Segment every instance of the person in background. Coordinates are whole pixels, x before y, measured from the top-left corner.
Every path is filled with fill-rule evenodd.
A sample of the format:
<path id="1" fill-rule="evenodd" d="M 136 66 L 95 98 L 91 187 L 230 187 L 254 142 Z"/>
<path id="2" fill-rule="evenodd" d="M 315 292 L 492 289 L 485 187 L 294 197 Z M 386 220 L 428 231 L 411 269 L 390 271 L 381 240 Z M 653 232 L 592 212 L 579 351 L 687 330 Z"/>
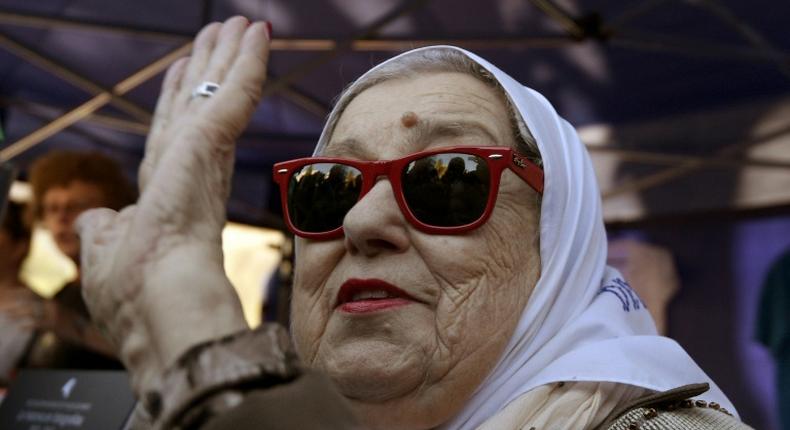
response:
<path id="1" fill-rule="evenodd" d="M 0 290 L 5 291 L 18 288 L 26 287 L 25 283 L 19 278 L 19 270 L 30 249 L 31 231 L 29 227 L 24 221 L 23 213 L 24 207 L 20 204 L 13 202 L 9 202 L 4 219 L 0 225 L 0 253 L 3 257 L 0 261 Z"/>
<path id="2" fill-rule="evenodd" d="M 9 202 L 6 211 L 5 216 L 0 225 L 0 280 L 0 386 L 5 386 L 13 376 L 13 372 L 19 364 L 23 362 L 34 335 L 32 318 L 24 317 L 19 317 L 13 313 L 17 308 L 32 308 L 36 301 L 37 296 L 28 287 L 19 276 L 20 270 L 30 248 L 31 232 L 29 227 L 24 221 L 24 206 L 14 202 Z"/>
<path id="3" fill-rule="evenodd" d="M 673 256 L 668 249 L 635 239 L 627 238 L 609 240 L 608 249 L 607 264 L 618 269 L 646 306 L 655 323 L 658 333 L 665 336 L 668 334 L 668 319 L 667 312 L 669 304 L 680 289 L 680 281 Z"/>
<path id="4" fill-rule="evenodd" d="M 79 274 L 80 256 L 80 242 L 74 228 L 74 219 L 84 211 L 93 208 L 106 206 L 119 210 L 135 201 L 135 192 L 114 160 L 98 152 L 53 151 L 35 161 L 31 167 L 29 176 L 34 195 L 31 211 L 34 220 L 41 223 L 51 234 L 59 250 L 77 265 Z M 67 368 L 118 368 L 122 366 L 114 357 L 114 351 L 110 344 L 92 323 L 81 294 L 79 275 L 77 279 L 67 284 L 50 300 L 43 302 L 42 311 L 32 312 L 38 316 L 36 325 L 44 334 L 38 337 L 31 350 L 29 364 L 34 367 Z"/>

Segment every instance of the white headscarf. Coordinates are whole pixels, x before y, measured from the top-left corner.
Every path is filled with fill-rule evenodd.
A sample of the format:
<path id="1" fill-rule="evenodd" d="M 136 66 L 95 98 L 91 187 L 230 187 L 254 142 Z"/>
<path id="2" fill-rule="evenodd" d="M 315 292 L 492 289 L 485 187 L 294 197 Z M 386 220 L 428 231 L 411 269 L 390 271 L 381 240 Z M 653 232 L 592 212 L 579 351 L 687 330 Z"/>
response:
<path id="1" fill-rule="evenodd" d="M 699 397 L 718 403 L 735 414 L 735 409 L 722 392 L 675 341 L 657 335 L 654 323 L 645 307 L 615 269 L 606 266 L 607 241 L 602 218 L 600 194 L 590 159 L 574 128 L 560 116 L 542 95 L 520 84 L 492 64 L 472 53 L 456 47 L 436 46 L 422 48 L 404 53 L 382 64 L 416 52 L 432 49 L 451 49 L 463 54 L 487 70 L 501 85 L 537 141 L 544 167 L 545 181 L 540 220 L 540 239 L 541 275 L 516 328 L 500 360 L 461 412 L 441 428 L 457 430 L 474 429 L 525 392 L 542 385 L 562 381 L 593 381 L 623 383 L 658 391 L 663 391 L 687 384 L 708 382 L 712 389 Z M 325 143 L 329 137 L 330 119 L 319 142 Z M 333 110 L 330 118 L 339 114 Z"/>

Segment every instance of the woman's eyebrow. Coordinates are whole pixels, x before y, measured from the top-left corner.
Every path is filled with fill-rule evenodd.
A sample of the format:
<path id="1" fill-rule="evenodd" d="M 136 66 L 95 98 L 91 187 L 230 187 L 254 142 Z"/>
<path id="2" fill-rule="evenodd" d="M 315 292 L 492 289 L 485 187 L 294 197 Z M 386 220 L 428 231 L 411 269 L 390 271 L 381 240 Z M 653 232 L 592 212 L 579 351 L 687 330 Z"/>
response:
<path id="1" fill-rule="evenodd" d="M 473 136 L 479 136 L 495 144 L 501 143 L 485 125 L 474 121 L 454 121 L 421 119 L 414 127 L 409 129 L 405 142 L 393 142 L 414 150 L 420 150 L 439 138 Z M 374 160 L 378 158 L 368 145 L 363 144 L 360 140 L 352 137 L 337 140 L 333 140 L 328 143 L 320 155 L 354 158 L 364 160 Z M 378 142 L 383 143 L 385 138 Z"/>
<path id="2" fill-rule="evenodd" d="M 327 144 L 321 154 L 317 155 L 325 156 L 342 157 L 355 158 L 365 160 L 372 160 L 376 159 L 369 149 L 359 140 L 352 137 L 336 140 L 332 140 Z"/>
<path id="3" fill-rule="evenodd" d="M 491 131 L 485 125 L 475 121 L 449 121 L 430 119 L 420 119 L 419 123 L 412 129 L 414 133 L 409 136 L 410 144 L 421 146 L 426 146 L 438 138 L 451 137 L 459 137 L 473 135 L 481 136 L 493 143 L 499 143 L 499 141 Z"/>

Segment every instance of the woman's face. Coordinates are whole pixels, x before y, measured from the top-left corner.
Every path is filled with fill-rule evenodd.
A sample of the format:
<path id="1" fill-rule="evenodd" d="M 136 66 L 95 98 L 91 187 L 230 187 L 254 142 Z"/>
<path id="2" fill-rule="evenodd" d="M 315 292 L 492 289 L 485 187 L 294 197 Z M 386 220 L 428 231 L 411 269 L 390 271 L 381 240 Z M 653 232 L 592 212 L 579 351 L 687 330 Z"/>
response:
<path id="1" fill-rule="evenodd" d="M 299 354 L 309 366 L 322 370 L 332 378 L 368 428 L 431 428 L 446 421 L 460 410 L 497 361 L 509 339 L 539 275 L 537 195 L 511 171 L 504 170 L 495 208 L 489 220 L 477 230 L 458 235 L 430 235 L 417 230 L 405 220 L 394 198 L 389 180 L 381 177 L 368 194 L 354 206 L 344 219 L 344 238 L 327 241 L 298 240 L 295 285 L 293 295 L 293 333 Z M 514 137 L 505 103 L 495 91 L 473 77 L 458 73 L 433 73 L 412 79 L 387 81 L 363 91 L 345 109 L 323 155 L 362 159 L 392 159 L 426 149 L 457 145 L 512 146 Z M 382 290 L 382 282 L 395 286 L 407 294 L 385 306 L 370 305 Z M 339 291 L 354 286 L 359 306 L 337 306 Z"/>

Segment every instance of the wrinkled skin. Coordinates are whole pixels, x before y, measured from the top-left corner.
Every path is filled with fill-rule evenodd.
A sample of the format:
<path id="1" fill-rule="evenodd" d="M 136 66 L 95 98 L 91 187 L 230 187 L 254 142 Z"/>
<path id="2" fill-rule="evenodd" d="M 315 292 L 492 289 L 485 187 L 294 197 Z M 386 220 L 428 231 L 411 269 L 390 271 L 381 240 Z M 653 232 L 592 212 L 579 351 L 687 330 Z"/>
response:
<path id="1" fill-rule="evenodd" d="M 246 126 L 260 99 L 265 78 L 269 47 L 265 22 L 249 23 L 244 17 L 234 17 L 223 23 L 209 24 L 196 38 L 191 56 L 174 63 L 166 75 L 147 142 L 145 157 L 140 168 L 140 199 L 120 213 L 107 209 L 89 210 L 76 221 L 81 238 L 83 294 L 94 320 L 111 338 L 130 373 L 133 387 L 139 396 L 157 387 L 163 371 L 191 346 L 246 328 L 239 300 L 224 272 L 221 245 L 221 232 L 225 222 L 225 205 L 229 192 L 236 139 Z M 191 97 L 192 90 L 203 81 L 217 82 L 222 86 L 211 98 Z"/>
<path id="2" fill-rule="evenodd" d="M 419 231 L 406 221 L 395 200 L 389 180 L 382 177 L 368 194 L 352 208 L 343 222 L 345 237 L 330 241 L 298 240 L 297 247 L 292 329 L 298 351 L 305 362 L 328 373 L 351 403 L 367 428 L 428 429 L 445 422 L 460 410 L 497 361 L 513 331 L 539 274 L 537 198 L 534 191 L 510 171 L 505 169 L 495 208 L 490 219 L 480 228 L 462 235 L 430 235 Z M 512 146 L 514 141 L 504 101 L 489 87 L 470 76 L 456 73 L 435 73 L 408 80 L 396 80 L 378 84 L 357 96 L 343 113 L 323 155 L 365 159 L 392 159 L 425 149 L 456 145 Z M 349 278 L 378 278 L 400 287 L 418 300 L 411 304 L 364 315 L 347 313 L 335 308 L 338 289 Z M 455 132 L 435 135 L 419 133 L 426 125 L 442 123 L 477 124 L 487 132 L 457 126 Z M 421 127 L 405 127 L 401 120 L 405 112 L 415 112 Z"/>

